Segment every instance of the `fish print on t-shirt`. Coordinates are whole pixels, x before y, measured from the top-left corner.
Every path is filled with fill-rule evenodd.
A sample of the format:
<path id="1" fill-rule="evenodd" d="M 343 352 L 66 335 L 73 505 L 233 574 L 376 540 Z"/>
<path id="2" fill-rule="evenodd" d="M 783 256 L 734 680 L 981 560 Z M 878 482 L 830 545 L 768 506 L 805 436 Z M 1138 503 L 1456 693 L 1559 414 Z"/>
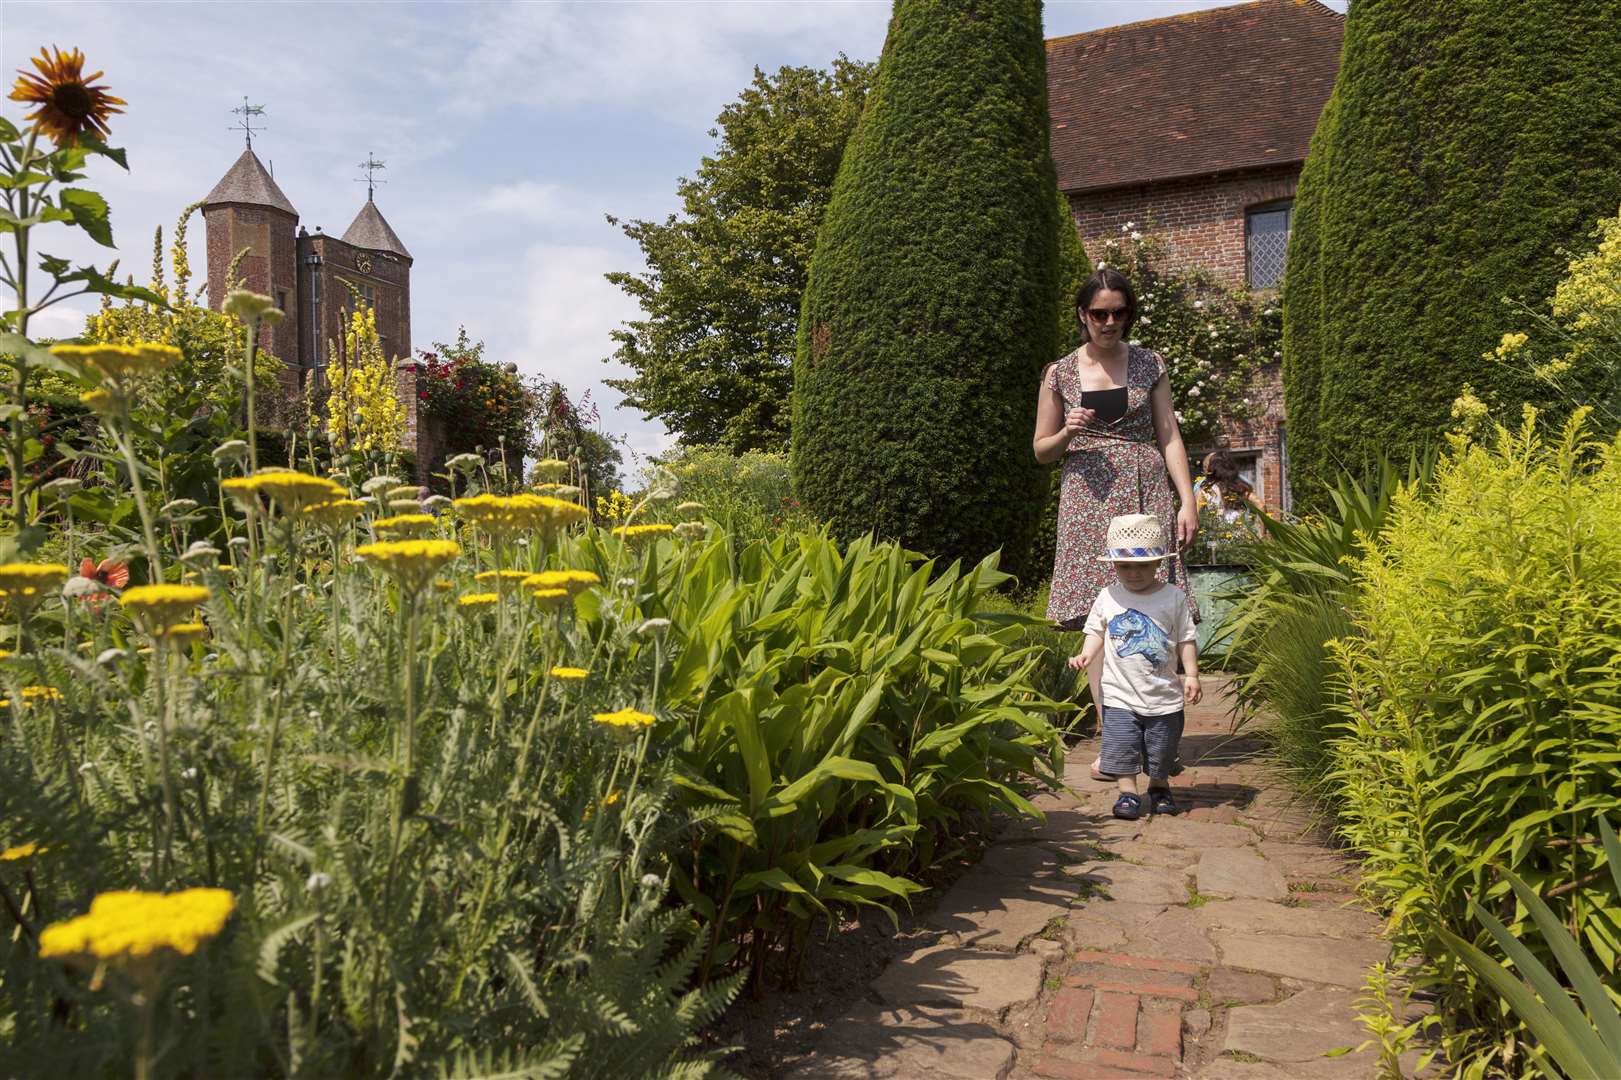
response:
<path id="1" fill-rule="evenodd" d="M 1129 608 L 1110 619 L 1108 625 L 1109 636 L 1114 641 L 1116 655 L 1121 659 L 1136 655 L 1142 655 L 1152 667 L 1157 669 L 1168 663 L 1171 655 L 1171 643 L 1167 634 L 1155 621 L 1138 610 Z"/>

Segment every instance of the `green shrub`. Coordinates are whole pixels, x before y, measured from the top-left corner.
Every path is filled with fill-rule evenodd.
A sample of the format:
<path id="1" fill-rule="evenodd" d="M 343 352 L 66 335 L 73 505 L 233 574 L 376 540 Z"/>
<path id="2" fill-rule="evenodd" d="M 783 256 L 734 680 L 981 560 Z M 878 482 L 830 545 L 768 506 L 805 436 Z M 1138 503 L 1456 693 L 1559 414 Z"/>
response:
<path id="1" fill-rule="evenodd" d="M 1521 402 L 1543 400 L 1527 367 L 1485 360 L 1501 334 L 1505 295 L 1533 305 L 1549 295 L 1565 261 L 1559 249 L 1578 243 L 1596 218 L 1616 208 L 1621 141 L 1621 2 L 1605 0 L 1548 11 L 1535 5 L 1480 3 L 1407 4 L 1377 1 L 1351 5 L 1338 80 L 1312 140 L 1297 196 L 1285 281 L 1284 367 L 1292 483 L 1297 495 L 1317 505 L 1340 468 L 1358 469 L 1379 450 L 1405 455 L 1446 425 L 1452 400 L 1467 382 L 1497 415 L 1513 415 Z"/>
<path id="2" fill-rule="evenodd" d="M 795 494 L 786 453 L 751 450 L 736 455 L 722 447 L 682 447 L 658 459 L 658 465 L 669 470 L 675 480 L 675 498 L 650 509 L 652 521 L 668 516 L 672 521 L 689 515 L 675 513 L 674 507 L 688 501 L 703 503 L 702 516 L 716 523 L 739 544 L 785 532 L 814 529 L 816 524 Z"/>
<path id="3" fill-rule="evenodd" d="M 1039 372 L 1056 357 L 1059 209 L 1048 142 L 1044 48 L 1039 4 L 1030 0 L 988 4 L 957 0 L 898 0 L 865 113 L 847 147 L 819 235 L 801 312 L 794 376 L 792 433 L 796 485 L 807 508 L 846 541 L 869 532 L 936 556 L 974 561 L 999 548 L 1012 572 L 1029 578 L 1030 542 L 1041 507 L 1040 470 L 1030 450 Z"/>
<path id="4" fill-rule="evenodd" d="M 1511 871 L 1545 898 L 1603 970 L 1609 993 L 1621 1000 L 1621 899 L 1603 884 L 1603 853 L 1587 834 L 1596 814 L 1614 815 L 1621 804 L 1615 772 L 1621 738 L 1621 488 L 1621 441 L 1590 442 L 1580 412 L 1552 444 L 1539 440 L 1533 416 L 1516 432 L 1500 430 L 1491 447 L 1461 444 L 1438 468 L 1432 492 L 1399 491 L 1382 534 L 1371 537 L 1356 570 L 1355 633 L 1333 645 L 1336 674 L 1347 690 L 1342 735 L 1334 741 L 1332 779 L 1343 805 L 1341 832 L 1364 857 L 1364 885 L 1389 908 L 1396 958 L 1422 961 L 1414 976 L 1439 996 L 1455 1064 L 1527 1035 L 1439 938 L 1441 931 L 1472 939 L 1501 960 L 1501 949 L 1474 930 L 1469 900 L 1497 913 L 1540 963 L 1553 962 L 1552 944 L 1514 901 L 1501 871 Z"/>
<path id="5" fill-rule="evenodd" d="M 1338 795 L 1326 779 L 1332 766 L 1330 736 L 1345 698 L 1330 663 L 1329 642 L 1353 632 L 1349 609 L 1357 593 L 1352 567 L 1369 540 L 1383 533 L 1395 494 L 1404 487 L 1415 491 L 1426 484 L 1435 464 L 1433 457 L 1411 460 L 1404 474 L 1383 457 L 1361 478 L 1343 474 L 1323 513 L 1298 522 L 1267 518 L 1265 535 L 1234 545 L 1234 558 L 1250 567 L 1246 582 L 1232 593 L 1233 608 L 1212 632 L 1211 640 L 1225 643 L 1201 661 L 1230 671 L 1243 718 L 1268 717 L 1262 732 L 1277 759 L 1300 787 L 1333 806 Z"/>
<path id="6" fill-rule="evenodd" d="M 1061 776 L 1061 746 L 1046 716 L 1068 710 L 1031 687 L 1041 650 L 1019 643 L 1030 616 L 978 614 L 990 593 L 1005 581 L 993 555 L 965 574 L 863 537 L 844 549 L 824 534 L 799 534 L 739 545 L 723 534 L 686 548 L 650 550 L 633 587 L 641 616 L 672 621 L 667 631 L 651 630 L 638 662 L 649 665 L 680 771 L 675 777 L 701 830 L 701 839 L 673 849 L 676 888 L 705 924 L 704 974 L 728 962 L 743 965 L 760 981 L 775 949 L 801 942 L 812 919 L 838 909 L 903 903 L 923 888 L 914 877 L 957 849 L 962 816 L 968 812 L 1033 813 L 1022 789 Z M 581 539 L 569 561 L 609 577 L 617 547 L 596 534 Z"/>

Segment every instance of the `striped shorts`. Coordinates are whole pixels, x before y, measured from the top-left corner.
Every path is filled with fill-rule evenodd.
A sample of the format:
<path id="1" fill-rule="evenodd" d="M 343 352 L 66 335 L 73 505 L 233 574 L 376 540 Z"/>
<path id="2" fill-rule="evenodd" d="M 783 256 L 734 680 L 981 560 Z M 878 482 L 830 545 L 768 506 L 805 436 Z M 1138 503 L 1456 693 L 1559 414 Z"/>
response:
<path id="1" fill-rule="evenodd" d="M 1152 780 L 1164 780 L 1172 774 L 1176 764 L 1178 747 L 1185 721 L 1183 710 L 1163 715 L 1145 716 L 1126 709 L 1104 706 L 1099 771 L 1112 776 L 1133 776 L 1145 771 Z"/>

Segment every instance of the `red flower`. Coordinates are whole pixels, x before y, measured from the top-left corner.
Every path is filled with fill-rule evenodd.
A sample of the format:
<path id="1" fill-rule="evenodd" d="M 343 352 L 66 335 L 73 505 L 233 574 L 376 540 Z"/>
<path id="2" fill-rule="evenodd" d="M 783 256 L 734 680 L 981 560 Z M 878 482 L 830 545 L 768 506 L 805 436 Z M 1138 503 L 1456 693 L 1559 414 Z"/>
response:
<path id="1" fill-rule="evenodd" d="M 90 558 L 84 558 L 81 564 L 80 575 L 100 583 L 121 589 L 129 583 L 129 570 L 127 564 L 115 562 L 110 559 L 104 559 L 98 564 Z"/>

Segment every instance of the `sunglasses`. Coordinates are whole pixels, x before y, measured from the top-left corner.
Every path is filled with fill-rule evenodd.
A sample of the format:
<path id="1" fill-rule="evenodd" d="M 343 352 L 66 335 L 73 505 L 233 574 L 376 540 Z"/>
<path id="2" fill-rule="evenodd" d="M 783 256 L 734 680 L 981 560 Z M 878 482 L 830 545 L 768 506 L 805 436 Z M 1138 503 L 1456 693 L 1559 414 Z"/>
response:
<path id="1" fill-rule="evenodd" d="M 1129 309 L 1123 307 L 1114 309 L 1094 308 L 1087 308 L 1086 313 L 1088 318 L 1094 322 L 1105 325 L 1113 321 L 1119 321 L 1123 323 L 1126 321 Z"/>

